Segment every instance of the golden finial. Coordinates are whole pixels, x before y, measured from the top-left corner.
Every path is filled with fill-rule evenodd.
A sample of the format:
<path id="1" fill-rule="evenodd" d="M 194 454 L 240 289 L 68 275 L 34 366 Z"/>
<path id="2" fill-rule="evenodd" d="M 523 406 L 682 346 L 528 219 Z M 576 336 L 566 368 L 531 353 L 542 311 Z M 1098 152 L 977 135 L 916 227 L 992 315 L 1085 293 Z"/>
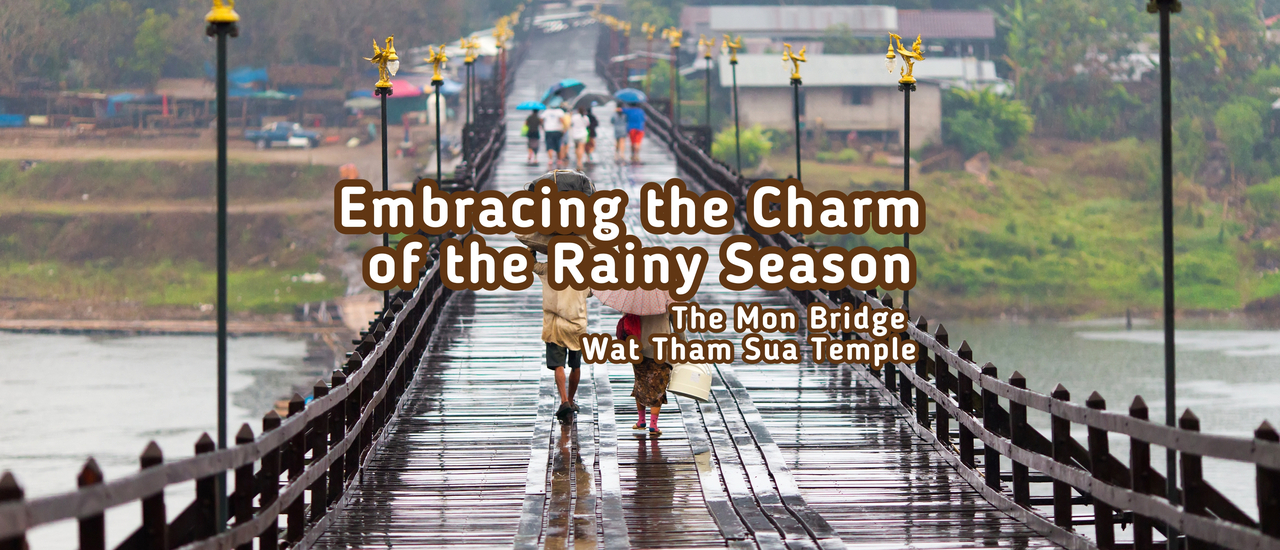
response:
<path id="1" fill-rule="evenodd" d="M 793 66 L 790 78 L 794 81 L 801 81 L 799 70 L 799 63 L 806 62 L 805 53 L 807 47 L 802 47 L 798 54 L 793 52 L 790 43 L 784 43 L 784 50 L 782 59 L 784 63 L 790 62 Z"/>
<path id="2" fill-rule="evenodd" d="M 205 21 L 208 23 L 233 23 L 237 22 L 241 19 L 234 9 L 235 0 L 227 0 L 228 3 L 224 4 L 223 0 L 213 0 L 211 11 L 206 14 Z"/>
<path id="3" fill-rule="evenodd" d="M 683 30 L 674 27 L 670 27 L 662 30 L 662 37 L 669 39 L 671 48 L 676 49 L 680 47 L 681 42 L 683 35 Z"/>
<path id="4" fill-rule="evenodd" d="M 890 40 L 886 57 L 886 66 L 889 72 L 893 71 L 895 57 L 895 48 L 897 55 L 901 56 L 905 66 L 900 69 L 900 78 L 899 83 L 905 85 L 914 84 L 916 80 L 913 75 L 914 64 L 925 59 L 922 52 L 922 37 L 918 35 L 910 50 L 905 49 L 902 44 L 900 36 L 890 32 Z"/>
<path id="5" fill-rule="evenodd" d="M 373 43 L 375 53 L 373 57 L 365 59 L 376 65 L 379 70 L 379 81 L 375 84 L 375 88 L 388 89 L 392 88 L 389 80 L 389 76 L 394 76 L 398 70 L 399 66 L 399 59 L 393 46 L 394 36 L 386 38 L 386 45 L 385 49 L 380 49 L 375 40 Z"/>
<path id="6" fill-rule="evenodd" d="M 730 53 L 730 64 L 737 64 L 737 59 L 736 55 L 738 50 L 742 48 L 742 40 L 740 35 L 736 41 L 731 39 L 730 35 L 725 34 L 723 43 Z"/>
<path id="7" fill-rule="evenodd" d="M 428 52 L 429 56 L 422 60 L 433 64 L 433 72 L 432 83 L 443 82 L 441 71 L 447 61 L 447 57 L 445 53 L 445 45 L 441 44 L 438 50 L 430 45 Z"/>
<path id="8" fill-rule="evenodd" d="M 703 57 L 706 59 L 711 59 L 712 55 L 712 51 L 715 47 L 716 41 L 714 37 L 708 40 L 705 35 L 700 35 L 698 46 L 701 49 L 706 48 L 703 52 Z"/>
<path id="9" fill-rule="evenodd" d="M 476 58 L 476 53 L 479 47 L 478 39 L 463 37 L 460 46 L 464 51 L 464 63 L 468 65 L 472 64 Z"/>
<path id="10" fill-rule="evenodd" d="M 630 36 L 632 29 L 632 23 L 628 22 L 622 22 L 621 27 L 624 36 Z"/>
<path id="11" fill-rule="evenodd" d="M 496 42 L 496 46 L 499 50 L 504 49 L 507 37 L 507 31 L 504 25 L 501 24 L 503 20 L 499 20 L 499 25 L 496 26 L 492 32 Z"/>
<path id="12" fill-rule="evenodd" d="M 654 25 L 647 22 L 643 22 L 641 26 L 641 31 L 645 33 L 647 41 L 653 41 L 655 32 L 659 29 Z"/>

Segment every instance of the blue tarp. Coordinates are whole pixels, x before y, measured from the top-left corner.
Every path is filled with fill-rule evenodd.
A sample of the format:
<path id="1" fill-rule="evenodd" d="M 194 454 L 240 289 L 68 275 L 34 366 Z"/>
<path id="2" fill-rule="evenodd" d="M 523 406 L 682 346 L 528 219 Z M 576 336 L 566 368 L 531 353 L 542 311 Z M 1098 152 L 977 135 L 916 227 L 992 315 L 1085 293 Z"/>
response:
<path id="1" fill-rule="evenodd" d="M 0 114 L 0 127 L 20 127 L 25 126 L 26 116 L 19 114 Z"/>

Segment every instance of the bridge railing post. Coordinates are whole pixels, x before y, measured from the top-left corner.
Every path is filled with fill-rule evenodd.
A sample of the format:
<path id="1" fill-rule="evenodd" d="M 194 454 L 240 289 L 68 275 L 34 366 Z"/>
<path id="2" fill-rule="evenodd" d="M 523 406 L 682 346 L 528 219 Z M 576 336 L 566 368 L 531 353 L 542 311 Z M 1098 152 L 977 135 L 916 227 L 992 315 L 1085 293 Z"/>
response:
<path id="1" fill-rule="evenodd" d="M 141 532 L 144 539 L 144 547 L 150 550 L 168 550 L 168 529 L 163 488 L 154 494 L 142 499 L 142 527 Z M 150 441 L 140 456 L 140 469 L 145 470 L 151 467 L 160 466 L 163 462 L 163 454 L 156 441 Z"/>
<path id="2" fill-rule="evenodd" d="M 1133 491 L 1140 494 L 1151 494 L 1152 480 L 1150 462 L 1150 444 L 1135 437 L 1130 437 L 1130 485 Z M 1135 513 L 1134 520 L 1133 544 L 1135 550 L 1149 550 L 1153 549 L 1152 538 L 1152 521 L 1148 517 Z M 1141 396 L 1136 395 L 1129 409 L 1129 415 L 1133 418 L 1143 421 L 1148 420 L 1148 408 Z"/>
<path id="3" fill-rule="evenodd" d="M 1064 529 L 1071 530 L 1073 524 L 1071 486 L 1065 482 L 1056 480 L 1053 483 L 1053 504 L 1055 525 Z M 1068 464 L 1070 460 L 1070 421 L 1057 415 L 1051 415 L 1051 441 L 1054 460 L 1061 464 Z M 1069 401 L 1070 397 L 1069 391 L 1059 383 L 1050 394 L 1052 398 L 1063 401 Z"/>
<path id="4" fill-rule="evenodd" d="M 973 417 L 973 390 L 972 381 L 969 376 L 962 371 L 957 371 L 957 377 L 956 396 L 961 412 L 970 417 Z M 959 437 L 960 455 L 962 463 L 969 468 L 975 468 L 974 449 L 974 437 L 971 431 L 961 422 L 959 428 Z M 963 341 L 957 353 L 962 360 L 972 363 L 972 351 L 967 341 Z"/>
<path id="5" fill-rule="evenodd" d="M 79 540 L 79 549 L 84 550 L 105 550 L 105 528 L 104 517 L 102 513 L 79 518 L 78 522 Z M 77 478 L 77 487 L 83 488 L 101 484 L 104 480 L 103 473 L 95 460 L 91 457 L 86 462 L 81 472 Z"/>
<path id="6" fill-rule="evenodd" d="M 898 393 L 897 378 L 897 368 L 896 364 L 890 361 L 886 361 L 882 366 L 884 374 L 884 381 L 886 389 L 892 394 Z M 892 309 L 893 305 L 892 295 L 886 293 L 881 300 L 884 307 Z"/>
<path id="7" fill-rule="evenodd" d="M 217 524 L 217 492 L 218 488 L 216 476 L 210 476 L 196 480 L 196 499 L 192 506 L 196 507 L 196 517 L 190 536 L 184 538 L 187 542 L 207 538 L 217 533 L 219 528 Z M 216 448 L 214 441 L 206 432 L 195 443 L 195 455 L 199 455 L 214 452 Z M 170 541 L 176 544 L 179 541 Z"/>
<path id="8" fill-rule="evenodd" d="M 1090 426 L 1087 431 L 1087 438 L 1092 477 L 1104 484 L 1109 483 L 1109 476 L 1105 475 L 1106 465 L 1110 457 L 1108 435 L 1105 430 Z M 1095 537 L 1099 550 L 1109 550 L 1115 547 L 1115 539 L 1113 513 L 1113 508 L 1095 497 L 1093 501 Z M 1098 410 L 1106 410 L 1105 400 L 1096 390 L 1086 400 L 1086 406 L 1091 409 Z"/>
<path id="9" fill-rule="evenodd" d="M 254 474 L 254 466 L 253 461 L 236 468 L 234 472 L 234 489 L 230 499 L 231 515 L 234 519 L 237 526 L 249 522 L 253 515 L 253 499 L 257 492 Z M 236 446 L 252 444 L 255 438 L 250 427 L 247 423 L 242 425 L 235 437 Z M 252 550 L 252 541 L 238 546 L 236 550 Z"/>
<path id="10" fill-rule="evenodd" d="M 1204 486 L 1202 460 L 1200 455 L 1182 451 L 1179 458 L 1182 482 L 1184 510 L 1188 513 L 1207 517 L 1207 492 Z M 1179 429 L 1196 432 L 1200 432 L 1200 423 L 1198 417 L 1188 408 L 1179 419 Z M 1204 542 L 1188 536 L 1186 548 L 1190 550 L 1202 550 L 1211 547 Z"/>
<path id="11" fill-rule="evenodd" d="M 0 504 L 24 500 L 25 496 L 24 491 L 18 483 L 12 473 L 8 471 L 4 471 L 0 476 Z M 25 534 L 20 534 L 11 538 L 0 539 L 0 550 L 25 550 L 27 546 Z"/>
<path id="12" fill-rule="evenodd" d="M 359 419 L 364 382 L 363 380 L 354 388 L 349 390 L 348 394 L 343 403 L 346 437 L 355 437 L 345 453 L 344 462 L 344 470 L 345 480 L 350 481 L 358 473 L 360 450 L 359 444 L 360 434 L 351 434 L 355 424 Z M 361 367 L 363 361 L 362 354 L 357 351 L 351 353 L 343 369 L 346 374 L 350 375 Z"/>
<path id="13" fill-rule="evenodd" d="M 299 493 L 297 497 L 287 505 L 287 526 L 285 539 L 290 547 L 303 538 L 305 527 L 305 511 L 303 494 Z M 286 457 L 288 464 L 288 477 L 290 485 L 295 482 L 302 476 L 305 468 L 306 438 L 305 428 L 290 440 Z M 290 418 L 302 413 L 304 409 L 304 399 L 295 392 L 289 403 L 288 409 Z"/>
<path id="14" fill-rule="evenodd" d="M 1009 405 L 1011 442 L 1017 447 L 1023 449 L 1029 449 L 1029 438 L 1026 405 L 1010 400 Z M 1025 508 L 1030 508 L 1029 471 L 1027 466 L 1013 459 L 1012 464 L 1012 480 L 1014 499 L 1015 503 Z M 1015 388 L 1026 389 L 1026 378 L 1016 370 L 1009 380 L 1009 384 Z"/>
<path id="15" fill-rule="evenodd" d="M 281 453 L 280 448 L 276 447 L 265 453 L 262 458 L 258 481 L 259 485 L 260 503 L 261 508 L 266 508 L 270 506 L 277 500 L 279 491 L 279 481 L 281 470 Z M 259 550 L 276 550 L 278 546 L 278 520 L 268 522 L 265 528 L 259 536 Z M 274 409 L 267 412 L 262 421 L 262 430 L 264 434 L 276 429 L 281 425 L 281 419 Z"/>
<path id="16" fill-rule="evenodd" d="M 915 409 L 917 422 L 927 429 L 931 428 L 929 415 L 930 401 L 923 387 L 915 387 Z M 928 372 L 929 354 L 927 350 L 921 348 L 915 367 L 915 373 L 922 382 L 928 379 Z M 916 327 L 919 331 L 927 333 L 928 329 L 928 321 L 921 315 L 916 322 Z"/>
<path id="17" fill-rule="evenodd" d="M 935 353 L 932 363 L 936 384 L 943 398 L 947 400 L 951 381 L 948 364 L 942 353 Z M 950 415 L 944 407 L 939 404 L 935 407 L 936 413 L 935 417 L 937 426 L 935 432 L 939 440 L 945 444 L 950 445 L 951 440 L 949 423 Z M 940 324 L 934 334 L 934 339 L 944 348 L 949 348 L 949 336 L 944 326 Z"/>
<path id="18" fill-rule="evenodd" d="M 327 441 L 329 433 L 329 411 L 325 411 L 316 417 L 312 422 L 309 431 L 311 454 L 311 463 L 316 464 L 327 455 Z M 310 495 L 310 508 L 309 521 L 314 522 L 321 518 L 327 509 L 326 503 L 328 499 L 326 483 L 326 472 L 322 472 L 308 488 Z M 321 379 L 313 387 L 313 403 L 328 395 L 329 389 L 326 383 Z"/>
<path id="19" fill-rule="evenodd" d="M 341 497 L 345 484 L 344 464 L 345 457 L 338 457 L 331 463 L 328 476 L 327 496 L 326 500 L 327 504 L 332 505 Z M 335 404 L 330 410 L 328 441 L 328 448 L 331 450 L 341 443 L 345 435 L 345 400 Z M 341 369 L 332 371 L 331 384 L 335 390 L 344 385 L 346 380 L 346 376 Z"/>
<path id="20" fill-rule="evenodd" d="M 1000 468 L 1001 460 L 1000 455 L 996 449 L 984 443 L 984 473 L 987 486 L 998 491 L 1001 489 Z M 987 432 L 995 434 L 1003 430 L 997 425 L 1000 416 L 995 412 L 998 407 L 996 394 L 983 387 L 981 392 L 983 417 L 983 425 Z M 998 369 L 991 363 L 986 363 L 983 367 L 981 373 L 984 378 L 997 379 Z"/>
<path id="21" fill-rule="evenodd" d="M 1262 532 L 1272 537 L 1280 538 L 1280 470 L 1257 466 L 1256 470 L 1257 502 L 1259 513 L 1259 525 Z M 1280 434 L 1269 422 L 1265 421 L 1254 432 L 1255 438 L 1262 441 L 1275 442 L 1280 442 Z"/>

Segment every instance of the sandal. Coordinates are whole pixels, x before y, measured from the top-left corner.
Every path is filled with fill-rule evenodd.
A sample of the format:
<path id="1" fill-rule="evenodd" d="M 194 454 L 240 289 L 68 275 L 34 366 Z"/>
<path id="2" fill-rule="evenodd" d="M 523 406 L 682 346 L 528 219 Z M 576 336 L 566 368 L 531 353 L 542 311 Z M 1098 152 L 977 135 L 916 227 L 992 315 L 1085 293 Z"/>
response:
<path id="1" fill-rule="evenodd" d="M 662 431 L 655 427 L 653 428 L 649 428 L 649 435 L 655 437 L 660 436 L 662 435 Z"/>
<path id="2" fill-rule="evenodd" d="M 646 429 L 646 424 L 642 422 L 637 422 L 636 424 L 632 426 L 633 431 L 634 430 L 642 430 Z"/>
<path id="3" fill-rule="evenodd" d="M 575 403 L 571 403 L 571 406 L 574 413 L 580 412 L 579 411 L 579 406 Z"/>
<path id="4" fill-rule="evenodd" d="M 572 406 L 568 403 L 563 403 L 554 415 L 563 423 L 568 423 L 570 418 L 573 416 L 574 412 Z"/>

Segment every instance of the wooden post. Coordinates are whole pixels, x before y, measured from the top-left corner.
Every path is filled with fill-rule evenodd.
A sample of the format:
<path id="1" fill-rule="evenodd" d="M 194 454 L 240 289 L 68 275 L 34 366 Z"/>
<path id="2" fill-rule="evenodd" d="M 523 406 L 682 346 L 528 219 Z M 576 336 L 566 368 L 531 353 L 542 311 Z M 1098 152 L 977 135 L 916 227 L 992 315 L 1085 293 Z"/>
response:
<path id="1" fill-rule="evenodd" d="M 264 454 L 261 460 L 261 476 L 259 480 L 260 506 L 264 508 L 270 506 L 277 500 L 279 489 L 279 480 L 281 469 L 281 454 L 280 447 L 276 447 Z M 259 536 L 259 550 L 276 550 L 278 546 L 278 519 L 268 522 L 267 526 Z M 262 428 L 264 434 L 278 428 L 282 422 L 276 411 L 271 410 L 263 417 Z"/>
<path id="2" fill-rule="evenodd" d="M 1000 470 L 1000 455 L 997 450 L 984 442 L 984 473 L 987 486 L 998 491 L 1001 489 Z M 983 426 L 987 431 L 994 434 L 999 432 L 999 427 L 996 426 L 996 415 L 992 410 L 998 406 L 995 393 L 983 388 L 982 390 Z M 997 379 L 997 369 L 992 363 L 988 362 L 982 368 L 981 374 L 992 379 Z"/>
<path id="3" fill-rule="evenodd" d="M 1203 485 L 1202 456 L 1182 451 L 1180 455 L 1180 465 L 1183 488 L 1183 503 L 1185 512 L 1196 515 L 1207 516 L 1207 495 Z M 1190 409 L 1186 409 L 1179 419 L 1179 428 L 1190 431 L 1200 432 L 1200 423 L 1198 418 Z M 1210 548 L 1208 544 L 1200 540 L 1188 536 L 1186 548 L 1190 550 L 1198 550 Z"/>
<path id="4" fill-rule="evenodd" d="M 345 457 L 337 457 L 331 465 L 328 476 L 328 490 L 327 503 L 331 505 L 339 499 L 344 489 L 345 483 L 344 465 Z M 330 411 L 328 444 L 330 450 L 342 442 L 345 432 L 345 400 L 332 407 Z M 346 375 L 340 370 L 335 370 L 331 377 L 331 385 L 335 390 L 346 383 Z"/>
<path id="5" fill-rule="evenodd" d="M 1018 448 L 1027 449 L 1028 445 L 1027 409 L 1025 405 L 1009 399 L 1010 431 L 1012 443 Z M 1012 479 L 1014 498 L 1015 503 L 1025 508 L 1030 508 L 1029 477 L 1029 471 L 1027 466 L 1013 459 L 1012 464 Z M 1009 385 L 1022 389 L 1026 389 L 1026 378 L 1016 370 L 1009 380 Z"/>
<path id="6" fill-rule="evenodd" d="M 930 400 L 922 387 L 916 387 L 915 392 L 915 409 L 917 422 L 926 429 L 930 428 L 929 408 Z M 920 349 L 915 367 L 915 373 L 920 380 L 924 381 L 928 379 L 928 373 L 927 373 L 929 358 L 928 351 L 924 349 Z M 920 331 L 927 334 L 928 326 L 928 322 L 923 316 L 919 316 L 915 327 Z"/>
<path id="7" fill-rule="evenodd" d="M 1054 519 L 1056 525 L 1068 530 L 1072 529 L 1072 515 L 1071 486 L 1064 482 L 1054 480 L 1053 485 L 1053 497 Z M 1063 464 L 1069 464 L 1070 421 L 1054 414 L 1051 418 L 1051 440 L 1053 456 L 1056 462 Z M 1069 401 L 1070 395 L 1068 391 L 1062 384 L 1058 384 L 1051 393 L 1051 397 L 1058 400 Z"/>
<path id="8" fill-rule="evenodd" d="M 144 547 L 150 550 L 169 550 L 167 520 L 163 488 L 153 495 L 142 499 L 142 533 L 145 540 Z M 156 441 L 151 441 L 145 448 L 140 457 L 140 467 L 142 470 L 163 464 L 163 454 Z"/>
<path id="9" fill-rule="evenodd" d="M 80 518 L 78 522 L 79 526 L 79 550 L 105 550 L 105 531 L 104 516 L 101 512 L 94 515 Z M 77 486 L 81 489 L 102 483 L 104 479 L 101 470 L 95 460 L 91 457 L 86 462 L 81 472 L 77 478 Z"/>
<path id="10" fill-rule="evenodd" d="M 217 503 L 217 475 L 196 479 L 196 505 L 199 511 L 195 527 L 192 533 L 192 540 L 199 540 L 210 537 L 218 532 L 216 507 Z M 198 455 L 214 452 L 217 446 L 206 431 L 197 441 L 195 445 L 195 454 Z"/>
<path id="11" fill-rule="evenodd" d="M 1089 426 L 1087 435 L 1092 477 L 1104 484 L 1110 483 L 1104 473 L 1105 465 L 1109 456 L 1109 444 L 1107 432 L 1102 429 Z M 1094 497 L 1093 501 L 1095 536 L 1099 550 L 1111 550 L 1115 544 L 1113 513 L 1113 507 Z M 1086 406 L 1091 409 L 1098 410 L 1106 410 L 1105 399 L 1095 390 L 1086 400 Z"/>
<path id="12" fill-rule="evenodd" d="M 1260 530 L 1265 534 L 1272 537 L 1280 538 L 1280 471 L 1257 466 L 1257 501 L 1258 505 Z M 1263 441 L 1276 442 L 1280 441 L 1280 435 L 1274 427 L 1265 420 L 1255 431 L 1255 438 Z"/>
<path id="13" fill-rule="evenodd" d="M 24 492 L 16 480 L 15 476 L 9 471 L 4 471 L 0 478 L 0 504 L 16 501 L 22 501 L 24 498 Z M 0 540 L 0 550 L 25 550 L 26 544 L 25 534 L 20 534 L 10 538 Z"/>
<path id="14" fill-rule="evenodd" d="M 1131 437 L 1130 442 L 1130 483 L 1133 490 L 1141 494 L 1151 494 L 1150 443 Z M 1134 550 L 1149 550 L 1153 549 L 1152 540 L 1152 522 L 1150 518 L 1134 513 Z M 1144 421 L 1148 420 L 1149 416 L 1148 408 L 1141 396 L 1136 395 L 1129 409 L 1130 417 Z"/>
<path id="15" fill-rule="evenodd" d="M 255 464 L 251 462 L 235 469 L 234 490 L 230 500 L 231 512 L 237 526 L 249 522 L 253 516 L 253 498 L 257 493 L 253 468 Z M 235 441 L 236 446 L 253 444 L 254 435 L 250 426 L 246 423 L 236 432 Z M 238 546 L 236 550 L 252 550 L 252 541 Z"/>
<path id="16" fill-rule="evenodd" d="M 933 363 L 935 384 L 941 392 L 944 399 L 947 398 L 950 384 L 949 377 L 949 368 L 942 354 L 938 353 L 934 355 Z M 935 432 L 939 441 L 949 446 L 950 442 L 949 414 L 939 402 L 935 407 L 936 415 L 935 415 L 937 427 Z M 944 326 L 940 324 L 934 334 L 935 340 L 943 347 L 949 349 L 949 336 Z"/>
<path id="17" fill-rule="evenodd" d="M 327 441 L 329 433 L 328 413 L 326 412 L 315 418 L 310 429 L 310 444 L 312 456 L 312 463 L 316 463 L 327 454 Z M 328 499 L 325 475 L 321 474 L 309 487 L 310 499 L 310 509 L 309 520 L 314 522 L 321 518 L 327 509 L 326 503 Z M 329 388 L 323 380 L 318 380 L 313 388 L 313 403 L 328 395 Z"/>
<path id="18" fill-rule="evenodd" d="M 972 380 L 962 371 L 958 370 L 957 375 L 956 397 L 961 411 L 968 417 L 973 418 Z M 959 440 L 961 462 L 967 467 L 971 469 L 975 467 L 974 452 L 974 437 L 972 433 L 962 422 L 959 426 Z M 957 353 L 962 360 L 972 363 L 972 351 L 967 341 L 963 341 Z"/>
<path id="19" fill-rule="evenodd" d="M 897 378 L 897 365 L 891 362 L 887 362 L 883 365 L 884 373 L 884 380 L 886 389 L 892 394 L 898 393 Z M 887 292 L 881 301 L 885 308 L 893 309 L 893 304 L 892 296 Z"/>
<path id="20" fill-rule="evenodd" d="M 359 420 L 361 408 L 361 397 L 363 393 L 363 387 L 367 382 L 367 378 L 356 387 L 350 390 L 344 401 L 344 424 L 347 436 L 353 438 L 344 456 L 344 473 L 346 481 L 353 479 L 359 468 L 359 457 L 360 453 L 359 442 L 361 434 L 351 433 L 355 423 Z M 344 366 L 344 372 L 349 375 L 361 367 L 363 359 L 361 354 L 353 352 Z"/>
<path id="21" fill-rule="evenodd" d="M 293 484 L 301 477 L 305 468 L 306 438 L 305 428 L 289 441 L 289 450 L 287 456 L 289 485 Z M 290 547 L 300 541 L 304 533 L 305 513 L 303 494 L 299 494 L 287 507 L 287 521 L 286 540 Z M 304 409 L 304 399 L 295 392 L 289 403 L 289 417 L 291 418 L 302 413 Z"/>

